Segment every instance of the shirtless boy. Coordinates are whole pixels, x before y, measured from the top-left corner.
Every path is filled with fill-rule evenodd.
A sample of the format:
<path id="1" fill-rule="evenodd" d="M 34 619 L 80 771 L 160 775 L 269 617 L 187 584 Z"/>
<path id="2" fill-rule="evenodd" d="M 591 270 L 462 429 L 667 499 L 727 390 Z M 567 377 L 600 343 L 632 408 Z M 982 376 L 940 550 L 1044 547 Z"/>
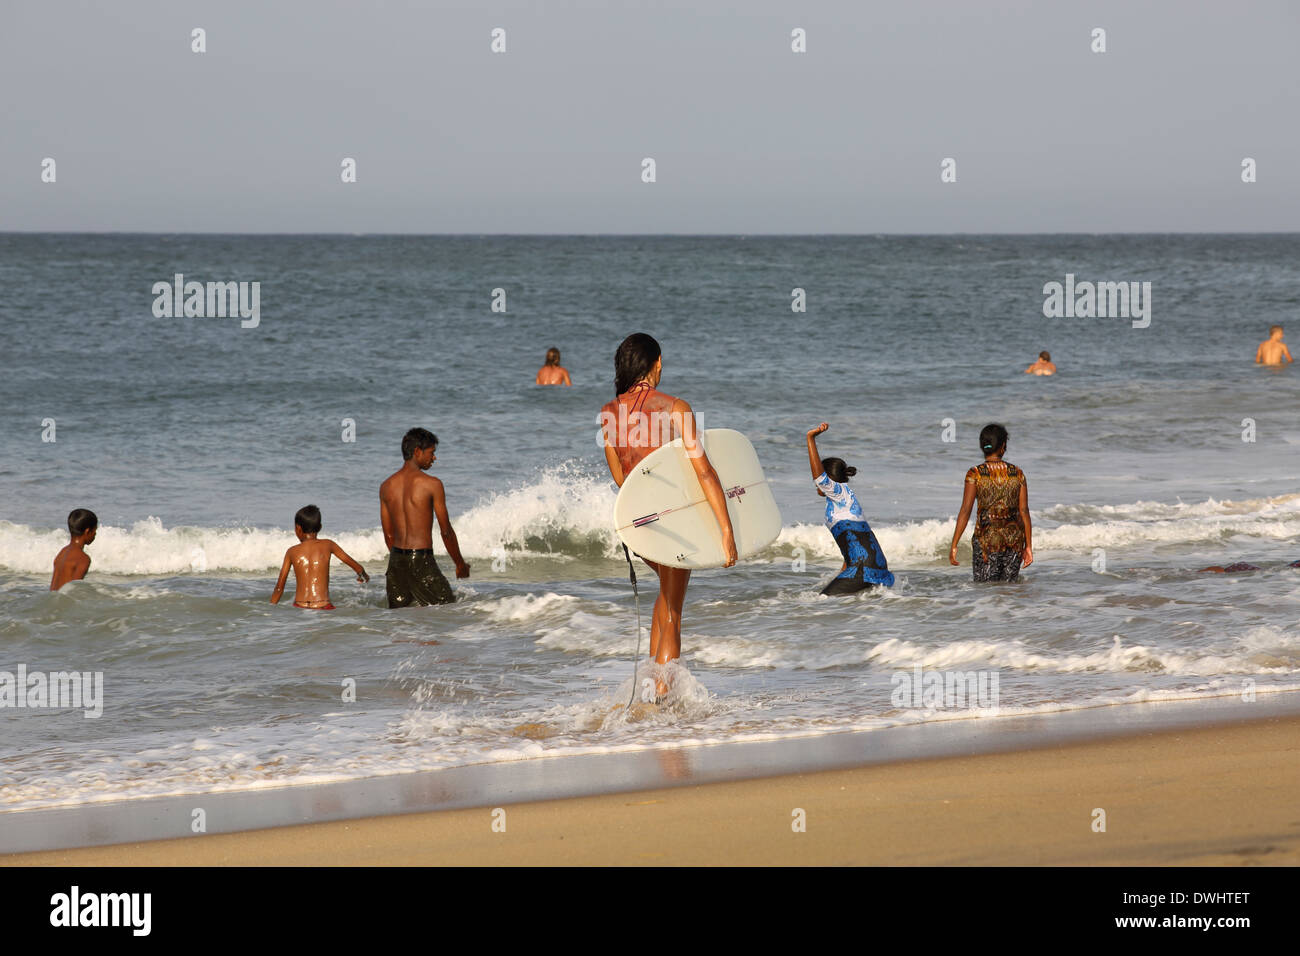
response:
<path id="1" fill-rule="evenodd" d="M 432 548 L 432 522 L 436 515 L 443 543 L 455 565 L 457 578 L 469 578 L 470 566 L 463 559 L 447 512 L 443 483 L 436 477 L 424 474 L 436 459 L 435 451 L 439 439 L 424 428 L 412 428 L 402 439 L 403 466 L 382 483 L 380 490 L 381 522 L 386 546 L 391 550 L 385 583 L 390 608 L 450 603 L 456 600 L 452 588 L 436 564 Z"/>
<path id="2" fill-rule="evenodd" d="M 1270 338 L 1258 345 L 1255 361 L 1258 364 L 1277 366 L 1294 361 L 1287 346 L 1283 341 L 1284 333 L 1281 325 L 1272 325 L 1270 329 Z"/>
<path id="3" fill-rule="evenodd" d="M 54 560 L 50 591 L 58 590 L 69 581 L 84 579 L 92 560 L 84 551 L 84 547 L 95 540 L 98 524 L 96 515 L 88 509 L 75 509 L 69 515 L 67 520 L 70 536 L 70 543 L 62 548 Z"/>
<path id="4" fill-rule="evenodd" d="M 368 573 L 334 541 L 317 537 L 322 525 L 320 510 L 314 505 L 306 505 L 295 514 L 295 533 L 300 543 L 287 549 L 276 585 L 269 602 L 277 605 L 283 593 L 290 568 L 294 569 L 296 586 L 293 607 L 313 609 L 334 610 L 329 594 L 329 569 L 331 556 L 336 556 L 356 573 L 358 582 L 365 583 L 370 579 Z"/>
<path id="5" fill-rule="evenodd" d="M 1039 353 L 1039 358 L 1025 370 L 1025 374 L 1031 374 L 1039 376 L 1051 375 L 1056 373 L 1056 366 L 1051 362 L 1050 353 L 1045 350 Z"/>

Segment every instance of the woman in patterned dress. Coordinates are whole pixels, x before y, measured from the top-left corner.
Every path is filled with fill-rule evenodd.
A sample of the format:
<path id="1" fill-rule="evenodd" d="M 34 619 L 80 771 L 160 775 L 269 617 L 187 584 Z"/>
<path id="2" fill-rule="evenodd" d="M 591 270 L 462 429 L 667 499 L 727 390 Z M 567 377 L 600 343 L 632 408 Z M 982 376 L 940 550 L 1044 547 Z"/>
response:
<path id="1" fill-rule="evenodd" d="M 974 582 L 1017 580 L 1019 570 L 1032 564 L 1031 523 L 1027 498 L 1027 480 L 1023 472 L 1013 464 L 1002 460 L 1009 435 L 1001 424 L 989 424 L 980 432 L 980 443 L 985 462 L 968 470 L 965 479 L 963 498 L 950 549 L 949 560 L 952 565 L 958 566 L 957 547 L 969 519 L 973 504 L 978 500 L 978 510 L 972 538 Z"/>

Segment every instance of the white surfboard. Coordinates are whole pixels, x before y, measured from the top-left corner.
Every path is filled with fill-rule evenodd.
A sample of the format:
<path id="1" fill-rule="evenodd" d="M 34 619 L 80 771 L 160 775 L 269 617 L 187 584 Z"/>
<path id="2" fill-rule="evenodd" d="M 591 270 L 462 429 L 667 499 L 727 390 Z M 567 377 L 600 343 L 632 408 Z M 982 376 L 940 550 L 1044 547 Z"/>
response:
<path id="1" fill-rule="evenodd" d="M 680 438 L 650 453 L 626 477 L 615 503 L 615 524 L 618 535 L 630 550 L 649 560 L 673 567 L 695 569 L 721 567 L 725 562 L 720 529 Z M 725 495 L 739 559 L 757 553 L 777 538 L 782 526 L 781 516 L 752 445 L 742 433 L 728 429 L 711 429 L 701 432 L 700 441 L 719 478 Z"/>

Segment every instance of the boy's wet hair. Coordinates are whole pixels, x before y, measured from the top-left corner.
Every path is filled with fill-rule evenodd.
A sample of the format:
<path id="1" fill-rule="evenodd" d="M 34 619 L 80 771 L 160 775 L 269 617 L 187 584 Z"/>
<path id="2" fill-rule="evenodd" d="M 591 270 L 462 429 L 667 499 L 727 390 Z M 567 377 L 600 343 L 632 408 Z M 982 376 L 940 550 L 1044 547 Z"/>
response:
<path id="1" fill-rule="evenodd" d="M 1048 351 L 1045 350 L 1040 352 L 1039 358 L 1050 363 L 1051 359 Z"/>
<path id="2" fill-rule="evenodd" d="M 72 536 L 77 536 L 98 527 L 98 519 L 94 512 L 87 509 L 78 508 L 70 512 L 67 521 L 69 531 Z"/>
<path id="3" fill-rule="evenodd" d="M 322 518 L 320 510 L 316 505 L 310 504 L 298 510 L 295 516 L 295 524 L 302 529 L 305 534 L 319 533 L 322 526 Z"/>
<path id="4" fill-rule="evenodd" d="M 857 472 L 856 467 L 847 466 L 843 459 L 836 457 L 822 458 L 822 467 L 827 476 L 836 483 L 847 483 Z"/>
<path id="5" fill-rule="evenodd" d="M 1280 325 L 1272 325 L 1269 330 L 1271 336 L 1274 333 L 1283 331 L 1283 327 Z"/>
<path id="6" fill-rule="evenodd" d="M 992 423 L 985 426 L 980 433 L 979 440 L 981 449 L 986 455 L 997 451 L 1005 445 L 1008 439 L 1008 432 L 1001 424 Z"/>
<path id="7" fill-rule="evenodd" d="M 556 366 L 560 365 L 561 359 L 561 355 L 560 350 L 556 347 L 549 347 L 546 353 L 545 362 L 545 366 Z"/>
<path id="8" fill-rule="evenodd" d="M 402 453 L 404 460 L 410 460 L 416 450 L 420 450 L 437 447 L 438 439 L 436 435 L 424 428 L 417 427 L 409 430 L 405 435 L 401 444 Z"/>
<path id="9" fill-rule="evenodd" d="M 660 344 L 651 336 L 644 333 L 634 333 L 623 340 L 616 351 L 615 358 L 615 381 L 616 395 L 621 395 L 626 392 L 649 372 L 661 355 Z"/>

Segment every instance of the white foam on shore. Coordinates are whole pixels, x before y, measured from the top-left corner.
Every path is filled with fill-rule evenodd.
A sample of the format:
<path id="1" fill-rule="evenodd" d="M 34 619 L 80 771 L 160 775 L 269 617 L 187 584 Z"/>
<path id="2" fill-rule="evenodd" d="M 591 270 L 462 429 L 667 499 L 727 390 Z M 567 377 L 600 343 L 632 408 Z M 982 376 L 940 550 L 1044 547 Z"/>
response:
<path id="1" fill-rule="evenodd" d="M 344 712 L 309 754 L 292 755 L 267 751 L 273 744 L 283 746 L 283 738 L 216 729 L 203 737 L 159 746 L 145 743 L 127 760 L 46 773 L 6 788 L 6 810 L 25 810 L 170 796 L 251 791 L 383 777 L 470 765 L 569 756 L 587 756 L 654 751 L 678 751 L 689 766 L 694 751 L 721 744 L 792 741 L 911 725 L 1051 715 L 1138 704 L 1224 700 L 1241 697 L 1236 682 L 1215 680 L 1181 690 L 1136 689 L 1129 693 L 1079 701 L 947 710 L 918 708 L 844 721 L 807 721 L 781 728 L 737 725 L 736 717 L 754 712 L 756 704 L 715 698 L 685 673 L 679 698 L 659 708 L 625 708 L 630 681 L 592 700 L 483 721 L 451 708 L 427 710 L 418 704 L 390 722 L 389 747 L 360 749 L 343 760 L 330 757 L 361 729 L 364 712 Z M 1273 698 L 1300 691 L 1300 682 L 1259 687 L 1258 694 Z M 684 722 L 699 731 L 686 739 L 674 733 Z"/>
<path id="2" fill-rule="evenodd" d="M 1200 646 L 1156 647 L 1127 640 L 1118 634 L 1088 640 L 1093 649 L 1049 652 L 1018 638 L 956 639 L 940 643 L 912 641 L 897 637 L 872 642 L 854 633 L 819 635 L 815 641 L 758 639 L 737 633 L 695 637 L 689 658 L 706 665 L 748 669 L 770 668 L 820 670 L 866 665 L 876 669 L 923 667 L 929 669 L 999 668 L 1022 674 L 1144 674 L 1189 677 L 1235 674 L 1285 675 L 1300 672 L 1300 636 L 1273 625 L 1260 625 L 1247 629 L 1243 634 Z M 635 638 L 634 621 L 625 615 L 617 622 L 625 628 L 611 628 L 611 618 L 576 609 L 566 618 L 552 623 L 536 640 L 537 646 L 600 657 L 620 657 L 629 653 Z"/>

